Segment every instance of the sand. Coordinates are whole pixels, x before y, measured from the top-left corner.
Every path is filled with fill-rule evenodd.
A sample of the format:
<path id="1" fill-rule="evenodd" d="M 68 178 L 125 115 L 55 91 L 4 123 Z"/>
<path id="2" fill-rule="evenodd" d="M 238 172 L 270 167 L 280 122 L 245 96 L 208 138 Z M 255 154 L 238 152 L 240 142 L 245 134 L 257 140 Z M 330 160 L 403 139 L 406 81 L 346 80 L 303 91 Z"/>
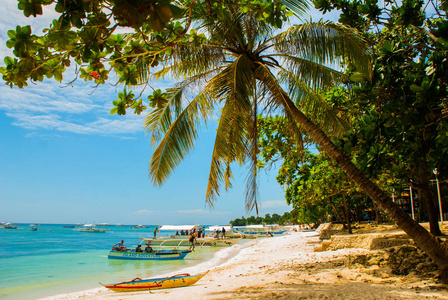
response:
<path id="1" fill-rule="evenodd" d="M 368 253 L 369 250 L 357 248 L 343 249 L 332 251 L 314 252 L 314 248 L 321 243 L 314 232 L 293 232 L 289 234 L 268 238 L 258 239 L 224 264 L 209 269 L 209 273 L 194 285 L 182 288 L 139 292 L 117 293 L 101 288 L 80 293 L 64 295 L 47 299 L 119 300 L 130 299 L 134 300 L 145 299 L 448 299 L 448 289 L 431 279 L 423 280 L 416 276 L 398 276 L 387 274 L 378 274 L 374 269 L 358 268 L 347 268 L 344 264 L 348 257 Z M 206 270 L 199 266 L 191 270 L 183 270 L 195 274 Z"/>

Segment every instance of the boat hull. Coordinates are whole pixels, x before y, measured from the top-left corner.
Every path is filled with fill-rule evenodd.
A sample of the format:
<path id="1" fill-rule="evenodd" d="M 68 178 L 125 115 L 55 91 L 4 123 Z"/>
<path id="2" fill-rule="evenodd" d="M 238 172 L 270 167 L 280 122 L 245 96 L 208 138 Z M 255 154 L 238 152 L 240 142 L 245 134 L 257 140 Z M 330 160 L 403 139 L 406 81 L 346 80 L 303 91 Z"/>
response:
<path id="1" fill-rule="evenodd" d="M 287 231 L 284 230 L 282 231 L 243 231 L 241 232 L 245 235 L 254 235 L 259 234 L 257 235 L 263 234 L 261 235 L 270 234 L 274 234 L 278 235 L 283 234 Z"/>
<path id="2" fill-rule="evenodd" d="M 189 239 L 175 238 L 158 238 L 154 239 L 144 238 L 141 237 L 145 244 L 149 245 L 153 247 L 190 247 Z M 227 239 L 201 238 L 197 238 L 195 245 L 198 246 L 222 247 L 226 247 L 234 245 L 238 243 L 242 238 L 237 239 L 231 238 L 233 239 Z"/>
<path id="3" fill-rule="evenodd" d="M 188 250 L 184 250 L 180 251 L 176 250 L 171 251 L 167 250 L 156 251 L 147 253 L 148 252 L 137 252 L 117 251 L 111 250 L 108 256 L 109 259 L 118 259 L 141 260 L 176 260 L 183 259 L 187 254 L 192 252 Z"/>
<path id="4" fill-rule="evenodd" d="M 207 274 L 205 273 L 196 275 L 182 274 L 169 277 L 149 279 L 144 279 L 137 278 L 131 281 L 111 284 L 102 284 L 103 286 L 116 292 L 125 292 L 140 291 L 158 289 L 174 288 L 178 287 L 182 287 L 194 284 L 199 280 Z"/>

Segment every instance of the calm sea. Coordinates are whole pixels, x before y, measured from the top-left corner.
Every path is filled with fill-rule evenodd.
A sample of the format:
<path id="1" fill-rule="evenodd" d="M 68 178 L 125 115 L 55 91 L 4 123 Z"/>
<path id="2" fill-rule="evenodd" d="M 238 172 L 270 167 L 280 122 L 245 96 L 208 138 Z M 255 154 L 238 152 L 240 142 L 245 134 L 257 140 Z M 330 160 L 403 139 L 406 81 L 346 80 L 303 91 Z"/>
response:
<path id="1" fill-rule="evenodd" d="M 40 224 L 37 231 L 29 231 L 30 224 L 16 224 L 18 229 L 0 229 L 0 299 L 15 299 L 27 300 L 75 292 L 100 287 L 98 282 L 107 283 L 124 281 L 139 277 L 144 278 L 158 276 L 194 266 L 207 261 L 213 260 L 215 265 L 236 254 L 234 250 L 211 247 L 196 248 L 195 252 L 188 254 L 184 260 L 164 261 L 145 261 L 109 260 L 107 256 L 113 244 L 123 240 L 127 247 L 134 247 L 142 240 L 138 237 L 152 237 L 155 226 L 142 229 L 131 229 L 131 226 L 118 226 L 96 227 L 110 230 L 106 233 L 89 233 L 76 231 L 72 228 L 64 228 L 62 224 Z M 160 236 L 169 236 L 175 232 L 162 232 Z"/>

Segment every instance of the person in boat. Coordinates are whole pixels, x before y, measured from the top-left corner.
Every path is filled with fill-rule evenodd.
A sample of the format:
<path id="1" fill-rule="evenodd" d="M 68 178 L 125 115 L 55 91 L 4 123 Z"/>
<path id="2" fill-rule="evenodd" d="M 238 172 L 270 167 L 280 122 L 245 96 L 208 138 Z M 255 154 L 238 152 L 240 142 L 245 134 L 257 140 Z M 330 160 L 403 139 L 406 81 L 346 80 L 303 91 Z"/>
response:
<path id="1" fill-rule="evenodd" d="M 152 252 L 153 252 L 153 248 L 148 245 L 145 247 L 145 252 L 149 253 Z"/>
<path id="2" fill-rule="evenodd" d="M 177 232 L 176 230 L 176 236 L 180 235 L 178 230 Z"/>
<path id="3" fill-rule="evenodd" d="M 124 244 L 124 240 L 121 240 L 121 242 L 117 243 L 114 245 L 113 245 L 112 249 L 116 251 L 124 251 L 126 250 L 126 246 Z"/>
<path id="4" fill-rule="evenodd" d="M 158 228 L 157 226 L 154 230 L 154 238 L 156 238 L 158 229 Z"/>
<path id="5" fill-rule="evenodd" d="M 143 252 L 141 248 L 141 244 L 138 244 L 136 248 L 135 252 Z"/>
<path id="6" fill-rule="evenodd" d="M 195 233 L 192 233 L 190 236 L 189 240 L 190 246 L 189 250 L 192 251 L 194 251 L 195 247 L 195 244 L 197 241 Z"/>

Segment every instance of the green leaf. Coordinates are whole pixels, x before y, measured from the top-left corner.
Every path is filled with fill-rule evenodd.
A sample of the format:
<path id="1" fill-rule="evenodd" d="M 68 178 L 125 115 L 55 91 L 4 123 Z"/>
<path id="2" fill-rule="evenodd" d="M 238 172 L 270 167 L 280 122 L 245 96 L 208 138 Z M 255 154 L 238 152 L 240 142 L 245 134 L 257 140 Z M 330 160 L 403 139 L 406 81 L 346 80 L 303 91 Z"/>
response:
<path id="1" fill-rule="evenodd" d="M 10 65 L 14 64 L 14 62 L 13 58 L 12 58 L 8 56 L 7 55 L 4 59 L 4 61 L 6 65 Z"/>
<path id="2" fill-rule="evenodd" d="M 393 48 L 393 46 L 391 42 L 387 40 L 386 39 L 383 43 L 383 48 L 387 51 L 391 52 Z"/>
<path id="3" fill-rule="evenodd" d="M 15 30 L 9 30 L 7 33 L 8 37 L 12 39 L 16 38 L 16 34 L 17 35 Z"/>
<path id="4" fill-rule="evenodd" d="M 365 80 L 366 79 L 364 75 L 364 74 L 356 72 L 357 73 L 355 73 L 350 76 L 350 80 L 354 82 L 360 82 Z"/>
<path id="5" fill-rule="evenodd" d="M 411 91 L 413 91 L 415 93 L 420 92 L 424 90 L 423 88 L 415 84 L 412 84 L 410 87 Z"/>

